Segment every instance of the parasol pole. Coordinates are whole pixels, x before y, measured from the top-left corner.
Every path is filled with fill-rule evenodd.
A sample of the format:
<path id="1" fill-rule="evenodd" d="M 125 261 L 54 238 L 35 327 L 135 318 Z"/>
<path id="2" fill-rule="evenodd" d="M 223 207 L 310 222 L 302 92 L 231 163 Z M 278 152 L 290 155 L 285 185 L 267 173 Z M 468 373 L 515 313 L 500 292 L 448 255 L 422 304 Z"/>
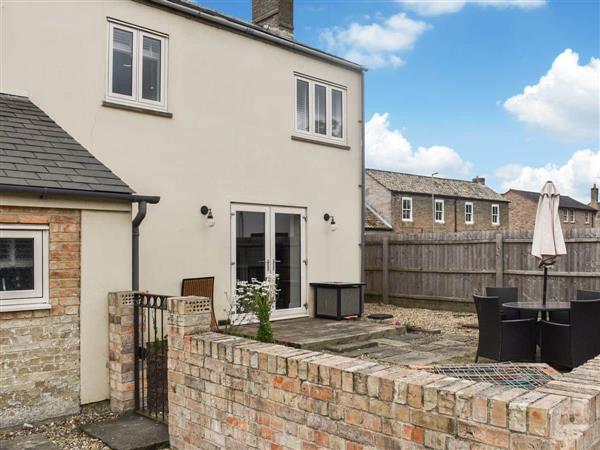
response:
<path id="1" fill-rule="evenodd" d="M 548 266 L 546 265 L 544 265 L 544 272 L 543 291 L 543 303 L 544 307 L 546 305 L 547 295 L 547 291 L 548 271 Z"/>

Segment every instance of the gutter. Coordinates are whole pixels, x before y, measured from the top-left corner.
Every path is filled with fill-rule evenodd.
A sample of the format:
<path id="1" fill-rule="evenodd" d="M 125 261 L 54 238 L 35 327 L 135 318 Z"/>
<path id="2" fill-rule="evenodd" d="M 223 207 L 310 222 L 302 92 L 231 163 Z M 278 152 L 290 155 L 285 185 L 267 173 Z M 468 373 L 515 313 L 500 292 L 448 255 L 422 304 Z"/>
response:
<path id="1" fill-rule="evenodd" d="M 362 72 L 367 69 L 360 65 L 312 48 L 246 25 L 242 21 L 238 21 L 224 17 L 210 14 L 201 10 L 201 9 L 168 0 L 146 0 L 146 2 L 151 3 L 175 10 L 222 27 L 237 31 L 282 47 L 285 47 L 329 62 L 338 65 Z"/>

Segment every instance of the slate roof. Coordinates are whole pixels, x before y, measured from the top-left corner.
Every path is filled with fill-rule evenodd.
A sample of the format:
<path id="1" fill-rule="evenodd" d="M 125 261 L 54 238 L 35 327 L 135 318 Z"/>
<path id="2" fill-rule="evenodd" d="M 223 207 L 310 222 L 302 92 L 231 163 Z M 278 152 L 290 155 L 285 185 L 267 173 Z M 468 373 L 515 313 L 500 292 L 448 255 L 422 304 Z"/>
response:
<path id="1" fill-rule="evenodd" d="M 375 211 L 368 203 L 365 207 L 365 229 L 370 230 L 376 230 L 383 231 L 392 230 L 392 226 Z"/>
<path id="2" fill-rule="evenodd" d="M 560 195 L 559 202 L 559 208 L 573 209 L 591 211 L 596 212 L 596 209 L 590 206 L 584 204 L 568 196 Z M 513 192 L 522 196 L 536 203 L 538 202 L 540 194 L 537 192 L 527 191 L 521 190 L 511 189 L 507 192 Z"/>
<path id="3" fill-rule="evenodd" d="M 508 200 L 487 186 L 475 182 L 462 180 L 434 177 L 433 182 L 435 195 L 477 200 L 485 200 L 503 202 L 508 202 Z M 432 181 L 430 176 L 425 176 L 371 169 L 370 169 L 365 172 L 390 191 L 407 193 L 432 195 Z"/>
<path id="4" fill-rule="evenodd" d="M 90 153 L 40 109 L 27 98 L 23 97 L 0 93 L 0 185 L 66 189 L 76 191 L 129 194 L 134 193 L 130 187 Z"/>

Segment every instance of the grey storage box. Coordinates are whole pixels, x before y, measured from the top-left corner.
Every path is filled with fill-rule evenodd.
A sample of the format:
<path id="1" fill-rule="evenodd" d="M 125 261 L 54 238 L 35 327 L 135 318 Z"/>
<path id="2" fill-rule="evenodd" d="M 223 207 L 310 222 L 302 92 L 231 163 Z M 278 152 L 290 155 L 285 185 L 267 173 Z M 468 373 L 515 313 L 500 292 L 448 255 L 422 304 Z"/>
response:
<path id="1" fill-rule="evenodd" d="M 326 282 L 322 283 L 310 283 L 314 289 L 315 311 L 315 317 L 328 318 L 339 320 L 345 318 L 363 315 L 363 289 L 364 283 L 332 282 Z"/>

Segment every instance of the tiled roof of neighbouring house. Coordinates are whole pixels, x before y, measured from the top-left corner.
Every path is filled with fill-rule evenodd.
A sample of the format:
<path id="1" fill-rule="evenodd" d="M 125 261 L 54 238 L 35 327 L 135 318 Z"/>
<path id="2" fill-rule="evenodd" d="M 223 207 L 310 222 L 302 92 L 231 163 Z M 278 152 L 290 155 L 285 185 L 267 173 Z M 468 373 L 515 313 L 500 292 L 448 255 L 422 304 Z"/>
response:
<path id="1" fill-rule="evenodd" d="M 584 204 L 568 196 L 560 195 L 559 204 L 559 208 L 573 209 L 582 210 L 593 211 L 597 211 L 592 207 Z M 537 192 L 527 191 L 521 190 L 511 189 L 506 193 L 512 192 L 520 195 L 528 199 L 537 203 L 539 199 L 540 194 Z"/>
<path id="2" fill-rule="evenodd" d="M 128 194 L 134 193 L 132 189 L 108 168 L 98 160 L 58 125 L 45 113 L 27 98 L 8 94 L 0 93 L 0 185 L 27 187 L 66 189 L 76 191 Z"/>
<path id="3" fill-rule="evenodd" d="M 383 231 L 388 230 L 392 230 L 392 226 L 382 217 L 369 205 L 365 205 L 365 228 L 368 230 L 378 230 Z"/>
<path id="4" fill-rule="evenodd" d="M 433 177 L 433 193 L 439 196 L 456 197 L 468 199 L 498 201 L 503 203 L 508 201 L 501 195 L 497 193 L 487 186 L 473 181 L 470 181 Z M 425 176 L 402 173 L 370 169 L 365 172 L 386 188 L 395 192 L 401 192 L 432 195 L 432 178 L 429 176 Z"/>

